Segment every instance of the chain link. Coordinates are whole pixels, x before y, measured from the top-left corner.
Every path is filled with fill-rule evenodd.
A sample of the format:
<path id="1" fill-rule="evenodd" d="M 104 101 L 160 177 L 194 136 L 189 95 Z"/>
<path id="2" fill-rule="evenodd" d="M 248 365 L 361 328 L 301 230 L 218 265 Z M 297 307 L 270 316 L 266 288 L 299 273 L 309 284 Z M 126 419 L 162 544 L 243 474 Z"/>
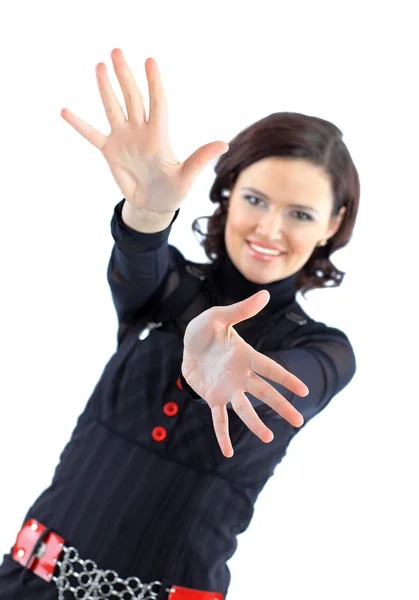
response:
<path id="1" fill-rule="evenodd" d="M 143 584 L 138 577 L 131 577 L 122 580 L 115 571 L 99 569 L 94 561 L 81 559 L 77 550 L 73 547 L 63 546 L 63 552 L 56 564 L 58 574 L 50 578 L 57 586 L 59 600 L 112 600 L 116 599 L 125 600 L 157 600 L 162 583 L 156 580 L 150 584 Z"/>

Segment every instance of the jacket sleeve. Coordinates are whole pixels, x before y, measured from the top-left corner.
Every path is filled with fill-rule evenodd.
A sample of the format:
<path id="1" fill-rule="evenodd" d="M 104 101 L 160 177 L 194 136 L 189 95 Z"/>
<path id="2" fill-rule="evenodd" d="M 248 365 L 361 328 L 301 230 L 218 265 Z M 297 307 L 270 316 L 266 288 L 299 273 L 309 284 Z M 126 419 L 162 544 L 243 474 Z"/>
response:
<path id="1" fill-rule="evenodd" d="M 164 280 L 168 270 L 169 260 L 169 251 L 168 238 L 173 224 L 179 213 L 178 208 L 171 223 L 165 230 L 155 233 L 146 233 L 138 232 L 128 227 L 122 220 L 122 209 L 125 199 L 115 206 L 111 224 L 111 232 L 114 242 L 107 270 L 107 278 L 111 291 L 113 302 L 117 313 L 119 326 L 118 335 L 118 341 L 130 322 L 131 323 L 160 287 Z"/>
<path id="2" fill-rule="evenodd" d="M 345 334 L 338 329 L 330 328 L 322 324 L 316 324 L 317 331 L 294 340 L 279 350 L 262 353 L 272 359 L 303 381 L 309 389 L 309 394 L 305 397 L 299 397 L 280 384 L 263 377 L 269 383 L 287 399 L 303 416 L 306 422 L 321 411 L 335 395 L 339 393 L 352 379 L 356 370 L 355 356 L 351 345 Z M 181 383 L 187 393 L 198 401 L 204 402 L 187 383 L 182 375 Z M 273 412 L 267 405 L 251 394 L 245 393 L 255 409 L 262 406 Z"/>
<path id="3" fill-rule="evenodd" d="M 321 329 L 294 341 L 289 347 L 276 351 L 265 352 L 265 355 L 274 360 L 305 383 L 309 389 L 309 394 L 305 397 L 298 396 L 276 382 L 264 378 L 292 404 L 303 416 L 306 422 L 325 408 L 332 398 L 338 394 L 352 379 L 356 371 L 356 361 L 353 349 L 346 335 L 338 329 L 328 327 L 322 324 L 317 324 Z M 252 398 L 252 404 L 262 404 L 259 400 Z"/>

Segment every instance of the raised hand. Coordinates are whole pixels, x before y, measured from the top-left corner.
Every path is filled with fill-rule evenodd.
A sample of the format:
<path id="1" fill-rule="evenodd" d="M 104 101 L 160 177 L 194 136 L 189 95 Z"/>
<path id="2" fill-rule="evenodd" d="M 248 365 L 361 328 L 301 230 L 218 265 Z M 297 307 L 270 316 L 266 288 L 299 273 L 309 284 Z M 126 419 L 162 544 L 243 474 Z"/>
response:
<path id="1" fill-rule="evenodd" d="M 152 58 L 148 58 L 145 63 L 150 102 L 149 119 L 147 121 L 142 97 L 121 50 L 117 48 L 111 52 L 114 69 L 124 96 L 126 107 L 126 116 L 111 86 L 104 63 L 99 63 L 96 68 L 96 73 L 100 94 L 111 129 L 110 135 L 106 136 L 82 120 L 66 108 L 62 109 L 61 116 L 88 141 L 101 151 L 109 166 L 115 180 L 126 200 L 138 210 L 161 213 L 172 213 L 178 209 L 199 174 L 209 162 L 228 150 L 228 145 L 224 142 L 213 142 L 200 147 L 183 163 L 178 161 L 170 145 L 168 137 L 168 108 L 162 81 L 156 61 Z"/>
<path id="2" fill-rule="evenodd" d="M 189 385 L 207 402 L 211 409 L 215 433 L 222 452 L 227 458 L 234 454 L 228 430 L 228 414 L 226 405 L 231 402 L 232 407 L 248 428 L 264 442 L 271 442 L 274 434 L 261 420 L 245 395 L 246 391 L 268 405 L 294 426 L 299 427 L 304 423 L 302 415 L 277 391 L 259 375 L 279 383 L 299 396 L 305 396 L 310 392 L 305 384 L 273 360 L 256 351 L 238 335 L 232 326 L 253 316 L 262 310 L 269 300 L 269 292 L 263 290 L 245 300 L 229 306 L 217 306 L 206 310 L 188 324 L 184 337 L 184 350 L 182 366 L 182 373 Z"/>

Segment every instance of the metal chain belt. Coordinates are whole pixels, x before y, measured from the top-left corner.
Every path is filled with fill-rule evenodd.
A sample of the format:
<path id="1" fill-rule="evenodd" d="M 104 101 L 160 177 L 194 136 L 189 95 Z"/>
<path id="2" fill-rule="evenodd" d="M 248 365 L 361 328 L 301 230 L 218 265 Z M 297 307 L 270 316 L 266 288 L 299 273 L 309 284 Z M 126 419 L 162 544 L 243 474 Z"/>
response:
<path id="1" fill-rule="evenodd" d="M 72 546 L 65 546 L 65 539 L 35 519 L 29 518 L 18 533 L 11 557 L 23 567 L 47 582 L 54 582 L 58 591 L 58 600 L 157 600 L 161 593 L 165 594 L 165 600 L 220 600 L 224 600 L 224 593 L 193 589 L 171 584 L 168 590 L 159 580 L 145 585 L 138 577 L 120 578 L 116 571 L 99 569 L 96 563 L 92 560 L 84 560 L 80 558 L 78 550 Z M 20 583 L 25 584 L 24 575 Z"/>
<path id="2" fill-rule="evenodd" d="M 57 585 L 59 600 L 68 600 L 72 599 L 83 600 L 105 600 L 109 599 L 134 600 L 157 600 L 162 584 L 160 581 L 155 581 L 150 584 L 143 584 L 139 578 L 133 576 L 122 580 L 115 571 L 99 569 L 94 561 L 81 559 L 77 550 L 73 547 L 62 546 L 62 553 L 56 563 L 58 575 L 53 575 L 51 579 Z"/>

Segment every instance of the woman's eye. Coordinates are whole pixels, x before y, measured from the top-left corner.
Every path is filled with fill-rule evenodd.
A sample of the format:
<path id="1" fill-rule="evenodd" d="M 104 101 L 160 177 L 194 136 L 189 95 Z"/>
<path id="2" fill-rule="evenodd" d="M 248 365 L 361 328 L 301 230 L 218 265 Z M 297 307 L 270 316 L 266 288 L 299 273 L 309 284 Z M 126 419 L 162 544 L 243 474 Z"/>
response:
<path id="1" fill-rule="evenodd" d="M 264 202 L 264 201 L 254 196 L 246 195 L 248 196 L 244 196 L 248 203 L 253 206 L 257 206 L 261 204 L 260 203 Z M 252 201 L 254 200 L 255 202 Z"/>
<path id="2" fill-rule="evenodd" d="M 311 215 L 308 214 L 301 211 L 295 211 L 294 215 L 295 214 L 299 220 L 312 220 L 312 219 Z"/>

